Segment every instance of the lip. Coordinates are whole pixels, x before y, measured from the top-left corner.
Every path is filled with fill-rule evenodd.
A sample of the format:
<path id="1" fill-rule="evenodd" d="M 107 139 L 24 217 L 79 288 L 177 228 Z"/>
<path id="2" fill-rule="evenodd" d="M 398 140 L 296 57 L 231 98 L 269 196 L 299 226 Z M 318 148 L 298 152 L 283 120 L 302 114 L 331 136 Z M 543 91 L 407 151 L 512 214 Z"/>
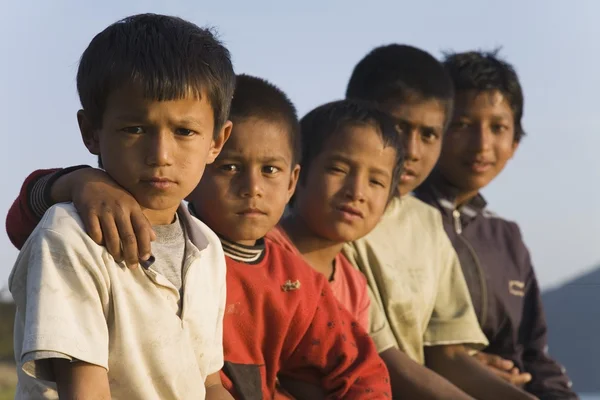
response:
<path id="1" fill-rule="evenodd" d="M 176 182 L 168 178 L 160 177 L 152 177 L 147 179 L 143 179 L 142 182 L 144 182 L 153 187 L 160 190 L 165 190 L 175 186 Z"/>
<path id="2" fill-rule="evenodd" d="M 403 183 L 409 182 L 415 180 L 417 176 L 416 172 L 413 169 L 405 167 L 401 175 L 400 180 Z"/>
<path id="3" fill-rule="evenodd" d="M 492 161 L 484 160 L 472 160 L 465 163 L 470 170 L 475 173 L 478 174 L 484 173 L 491 169 L 494 164 Z"/>
<path id="4" fill-rule="evenodd" d="M 351 221 L 362 219 L 364 218 L 364 214 L 358 209 L 349 205 L 339 205 L 341 206 L 336 206 L 335 209 L 342 215 L 344 219 Z"/>
<path id="5" fill-rule="evenodd" d="M 255 218 L 268 215 L 267 214 L 267 213 L 262 210 L 258 208 L 255 208 L 251 207 L 236 213 L 237 215 L 249 218 Z"/>

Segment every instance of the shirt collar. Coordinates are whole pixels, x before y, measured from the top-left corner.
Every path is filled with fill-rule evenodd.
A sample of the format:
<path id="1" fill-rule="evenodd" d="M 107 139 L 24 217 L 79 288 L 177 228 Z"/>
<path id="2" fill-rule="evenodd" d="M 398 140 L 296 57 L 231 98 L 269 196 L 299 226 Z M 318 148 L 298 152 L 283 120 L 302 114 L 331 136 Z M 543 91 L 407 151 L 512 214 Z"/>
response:
<path id="1" fill-rule="evenodd" d="M 437 202 L 442 209 L 451 212 L 458 210 L 462 216 L 472 219 L 482 212 L 486 208 L 487 203 L 484 197 L 478 193 L 477 195 L 461 206 L 457 208 L 456 203 L 456 198 L 459 190 L 449 184 L 441 175 L 434 170 L 428 179 L 417 189 L 417 193 L 424 191 Z"/>

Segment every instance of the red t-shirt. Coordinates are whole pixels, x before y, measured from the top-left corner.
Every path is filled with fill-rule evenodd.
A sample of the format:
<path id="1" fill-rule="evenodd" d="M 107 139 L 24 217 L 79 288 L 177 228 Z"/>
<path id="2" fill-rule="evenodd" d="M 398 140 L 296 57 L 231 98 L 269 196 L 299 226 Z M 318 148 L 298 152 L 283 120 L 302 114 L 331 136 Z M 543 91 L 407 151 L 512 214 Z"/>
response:
<path id="1" fill-rule="evenodd" d="M 335 259 L 335 268 L 333 278 L 329 283 L 332 290 L 338 300 L 353 316 L 361 325 L 367 332 L 369 328 L 369 314 L 370 300 L 368 293 L 366 278 L 356 269 L 351 264 L 343 254 L 339 253 Z M 300 253 L 281 226 L 277 226 L 267 234 L 267 238 L 277 243 L 295 254 L 300 255 Z"/>

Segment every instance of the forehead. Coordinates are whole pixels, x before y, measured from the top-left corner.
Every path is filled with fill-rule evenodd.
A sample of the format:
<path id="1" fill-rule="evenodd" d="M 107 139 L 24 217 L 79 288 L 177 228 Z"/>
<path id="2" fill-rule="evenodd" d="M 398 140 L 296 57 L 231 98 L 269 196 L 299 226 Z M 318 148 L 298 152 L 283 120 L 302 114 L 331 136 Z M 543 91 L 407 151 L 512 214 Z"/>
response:
<path id="1" fill-rule="evenodd" d="M 495 90 L 485 91 L 468 90 L 466 91 L 461 91 L 456 94 L 455 107 L 455 114 L 460 115 L 469 115 L 492 116 L 508 119 L 513 119 L 513 113 L 508 99 L 499 91 Z"/>
<path id="2" fill-rule="evenodd" d="M 206 94 L 202 93 L 198 94 L 191 91 L 185 96 L 170 100 L 159 100 L 146 96 L 141 85 L 126 84 L 111 91 L 107 97 L 105 111 L 105 116 L 114 117 L 124 116 L 147 117 L 161 117 L 168 116 L 201 120 L 205 122 L 213 122 L 213 110 Z"/>
<path id="3" fill-rule="evenodd" d="M 396 149 L 390 146 L 384 146 L 383 140 L 376 127 L 370 124 L 363 124 L 343 127 L 340 131 L 333 135 L 325 142 L 320 155 L 326 159 L 339 158 L 352 162 L 358 165 L 392 171 L 395 165 L 396 155 Z"/>
<path id="4" fill-rule="evenodd" d="M 447 115 L 447 110 L 446 106 L 442 101 L 434 99 L 423 100 L 421 99 L 415 99 L 399 103 L 391 103 L 384 106 L 385 111 L 386 111 L 396 118 L 407 122 L 412 125 L 432 128 L 437 129 L 443 129 Z"/>
<path id="5" fill-rule="evenodd" d="M 292 154 L 291 142 L 289 138 L 290 134 L 285 123 L 252 117 L 239 120 L 234 122 L 232 132 L 221 153 L 230 155 L 234 153 L 239 156 L 250 159 L 269 157 L 279 157 L 291 162 Z"/>

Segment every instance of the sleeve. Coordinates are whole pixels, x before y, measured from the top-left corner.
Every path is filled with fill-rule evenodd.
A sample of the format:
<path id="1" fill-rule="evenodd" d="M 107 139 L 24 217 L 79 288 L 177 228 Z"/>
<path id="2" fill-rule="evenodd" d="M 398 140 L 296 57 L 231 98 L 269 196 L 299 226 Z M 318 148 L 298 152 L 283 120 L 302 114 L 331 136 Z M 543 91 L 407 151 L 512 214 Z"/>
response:
<path id="1" fill-rule="evenodd" d="M 386 350 L 398 347 L 396 339 L 390 326 L 386 315 L 378 292 L 374 291 L 369 282 L 375 282 L 372 269 L 367 266 L 368 262 L 364 262 L 359 256 L 354 243 L 345 245 L 343 250 L 344 254 L 350 263 L 357 269 L 363 273 L 367 280 L 367 291 L 369 299 L 368 320 L 369 320 L 368 331 L 371 338 L 375 344 L 377 350 L 380 354 Z"/>
<path id="2" fill-rule="evenodd" d="M 221 252 L 220 262 L 223 262 L 219 269 L 223 272 L 221 278 L 222 282 L 220 291 L 219 308 L 215 337 L 212 349 L 213 349 L 213 355 L 208 368 L 208 374 L 212 374 L 218 372 L 223 368 L 224 362 L 223 337 L 223 321 L 226 304 L 226 275 L 225 256 Z"/>
<path id="3" fill-rule="evenodd" d="M 19 256 L 10 281 L 11 290 L 19 311 L 18 321 L 14 324 L 22 327 L 22 335 L 15 339 L 17 360 L 23 371 L 32 377 L 53 382 L 54 378 L 48 359 L 57 358 L 75 359 L 100 366 L 108 369 L 108 329 L 106 319 L 109 298 L 107 278 L 98 267 L 90 264 L 90 260 L 98 258 L 88 252 L 83 242 L 76 248 L 77 238 L 69 240 L 60 233 L 49 229 L 39 229 L 25 245 Z"/>
<path id="4" fill-rule="evenodd" d="M 58 178 L 77 169 L 90 167 L 86 165 L 81 165 L 62 169 L 43 169 L 37 170 L 30 174 L 25 180 L 21 188 L 19 195 L 10 208 L 6 220 L 6 228 L 7 234 L 13 245 L 20 250 L 29 236 L 33 231 L 43 215 L 53 204 L 50 193 L 52 185 Z"/>
<path id="5" fill-rule="evenodd" d="M 326 392 L 328 399 L 391 399 L 391 390 L 388 372 L 373 343 L 366 332 L 343 306 L 336 299 L 332 291 L 324 280 L 319 280 L 322 284 L 317 287 L 318 303 L 307 330 L 300 333 L 301 337 L 290 358 L 280 373 L 297 380 L 320 384 Z"/>
<path id="6" fill-rule="evenodd" d="M 523 354 L 523 360 L 524 370 L 532 375 L 532 380 L 525 388 L 541 400 L 575 400 L 579 398 L 571 389 L 571 383 L 563 367 L 549 356 L 547 342 L 547 326 L 539 288 L 529 253 L 522 240 L 520 232 L 517 226 L 517 233 L 522 249 L 522 263 L 529 271 L 529 276 L 526 282 L 526 292 L 524 297 L 522 322 L 519 331 L 519 337 L 524 349 Z"/>
<path id="7" fill-rule="evenodd" d="M 433 311 L 424 335 L 424 345 L 428 346 L 462 344 L 468 347 L 473 352 L 479 351 L 488 345 L 488 341 L 479 324 L 457 254 L 443 228 L 440 220 L 439 233 L 439 267 L 438 286 Z"/>

